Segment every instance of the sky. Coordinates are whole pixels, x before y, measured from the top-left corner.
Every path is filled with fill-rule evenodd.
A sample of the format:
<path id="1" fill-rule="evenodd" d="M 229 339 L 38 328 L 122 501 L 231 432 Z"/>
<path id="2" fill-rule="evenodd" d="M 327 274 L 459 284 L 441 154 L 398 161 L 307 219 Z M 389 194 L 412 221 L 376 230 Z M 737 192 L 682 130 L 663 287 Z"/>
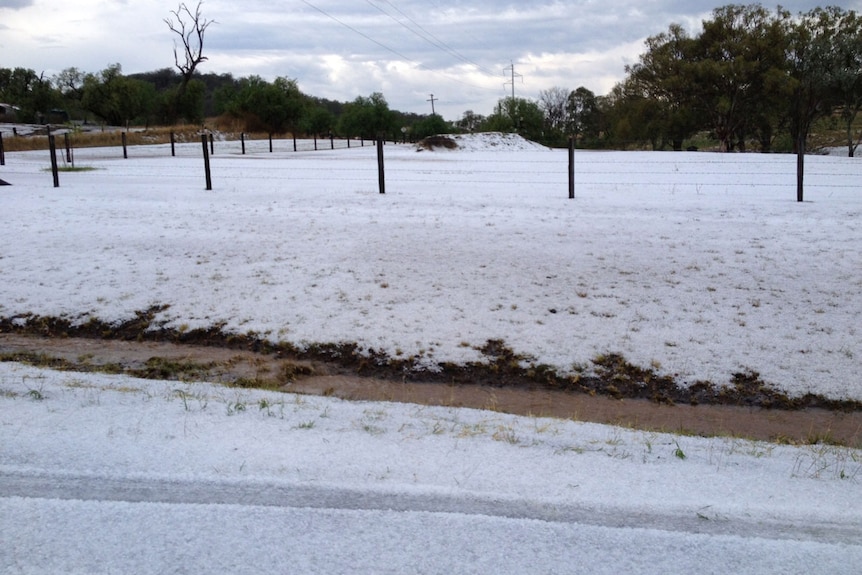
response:
<path id="1" fill-rule="evenodd" d="M 625 66 L 637 62 L 646 38 L 666 30 L 671 23 L 679 23 L 693 33 L 720 3 L 714 1 L 580 1 L 310 0 L 252 0 L 241 3 L 213 0 L 201 3 L 202 17 L 216 22 L 206 30 L 202 72 L 230 73 L 239 78 L 256 74 L 268 80 L 281 76 L 295 79 L 306 94 L 345 102 L 381 91 L 393 109 L 427 115 L 432 109 L 450 121 L 460 118 L 467 109 L 483 115 L 491 113 L 498 100 L 512 94 L 537 100 L 541 91 L 554 87 L 573 89 L 583 85 L 598 95 L 606 94 L 625 74 Z M 179 5 L 169 1 L 45 0 L 0 0 L 0 67 L 25 67 L 50 76 L 70 67 L 93 73 L 119 62 L 126 74 L 173 67 L 173 34 L 164 22 Z M 780 3 L 794 14 L 818 6 L 817 2 L 789 1 Z M 862 0 L 841 3 L 843 8 L 860 10 Z"/>

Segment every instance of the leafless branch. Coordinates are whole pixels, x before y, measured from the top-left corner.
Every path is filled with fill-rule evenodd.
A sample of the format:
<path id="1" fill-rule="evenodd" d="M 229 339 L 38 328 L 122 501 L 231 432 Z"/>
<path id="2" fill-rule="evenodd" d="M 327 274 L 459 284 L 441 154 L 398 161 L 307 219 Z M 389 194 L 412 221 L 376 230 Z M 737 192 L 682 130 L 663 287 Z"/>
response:
<path id="1" fill-rule="evenodd" d="M 190 79 L 197 66 L 208 59 L 203 53 L 204 36 L 207 28 L 216 21 L 205 19 L 201 13 L 201 1 L 199 1 L 194 12 L 189 9 L 185 3 L 180 3 L 177 10 L 171 10 L 172 18 L 163 19 L 170 30 L 178 35 L 183 45 L 183 59 L 179 55 L 176 39 L 174 45 L 174 51 L 175 63 L 185 79 Z"/>

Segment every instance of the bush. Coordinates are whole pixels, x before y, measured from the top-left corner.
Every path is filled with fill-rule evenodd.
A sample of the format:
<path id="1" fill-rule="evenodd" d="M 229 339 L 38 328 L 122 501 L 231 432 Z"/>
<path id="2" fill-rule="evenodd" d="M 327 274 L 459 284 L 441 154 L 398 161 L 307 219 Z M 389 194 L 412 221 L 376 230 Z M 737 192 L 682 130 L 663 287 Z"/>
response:
<path id="1" fill-rule="evenodd" d="M 431 136 L 443 134 L 448 134 L 453 132 L 452 126 L 448 123 L 440 116 L 435 113 L 415 123 L 412 129 L 413 135 L 416 139 L 423 139 Z"/>

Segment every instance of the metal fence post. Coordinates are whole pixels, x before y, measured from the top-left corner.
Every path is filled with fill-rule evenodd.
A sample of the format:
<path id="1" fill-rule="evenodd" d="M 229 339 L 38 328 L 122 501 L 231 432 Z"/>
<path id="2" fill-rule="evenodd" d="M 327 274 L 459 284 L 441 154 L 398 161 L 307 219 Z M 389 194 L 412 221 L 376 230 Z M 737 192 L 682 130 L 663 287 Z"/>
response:
<path id="1" fill-rule="evenodd" d="M 575 199 L 575 183 L 574 160 L 575 140 L 573 136 L 569 136 L 568 163 L 568 172 L 569 194 L 569 199 Z"/>
<path id="2" fill-rule="evenodd" d="M 212 190 L 211 174 L 210 170 L 209 149 L 207 143 L 207 135 L 203 134 L 201 138 L 203 150 L 204 163 L 206 179 L 206 190 Z"/>
<path id="3" fill-rule="evenodd" d="M 55 135 L 48 135 L 49 144 L 49 148 L 51 156 L 51 163 L 53 179 L 53 184 L 55 188 L 59 188 L 59 182 L 58 167 L 56 155 L 56 150 Z"/>
<path id="4" fill-rule="evenodd" d="M 385 194 L 385 174 L 384 170 L 383 135 L 377 138 L 377 150 L 378 172 L 379 194 Z"/>

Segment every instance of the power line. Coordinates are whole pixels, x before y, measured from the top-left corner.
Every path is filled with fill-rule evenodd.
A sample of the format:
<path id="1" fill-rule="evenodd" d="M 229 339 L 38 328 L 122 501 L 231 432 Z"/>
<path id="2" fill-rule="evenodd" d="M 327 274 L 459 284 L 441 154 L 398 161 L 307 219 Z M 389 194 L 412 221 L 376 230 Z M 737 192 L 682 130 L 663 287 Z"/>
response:
<path id="1" fill-rule="evenodd" d="M 397 51 L 385 45 L 357 29 L 353 27 L 306 0 L 300 0 L 306 5 L 320 13 L 368 40 L 403 59 L 412 62 L 411 59 Z"/>
<path id="2" fill-rule="evenodd" d="M 470 64 L 489 76 L 497 75 L 479 64 L 463 55 L 445 42 L 427 30 L 413 18 L 404 12 L 389 0 L 382 0 L 387 4 L 393 8 L 396 12 L 415 26 L 419 31 L 415 30 L 376 5 L 370 0 L 365 1 L 372 6 L 415 35 L 421 38 L 436 48 L 444 51 L 465 63 Z"/>
<path id="3" fill-rule="evenodd" d="M 338 18 L 306 0 L 299 0 L 304 4 L 332 20 L 389 52 L 408 62 L 412 63 L 425 70 L 445 77 L 455 82 L 474 88 L 488 90 L 489 88 L 469 83 L 424 65 L 410 58 L 398 51 L 382 43 Z M 386 12 L 381 10 L 385 15 Z"/>

